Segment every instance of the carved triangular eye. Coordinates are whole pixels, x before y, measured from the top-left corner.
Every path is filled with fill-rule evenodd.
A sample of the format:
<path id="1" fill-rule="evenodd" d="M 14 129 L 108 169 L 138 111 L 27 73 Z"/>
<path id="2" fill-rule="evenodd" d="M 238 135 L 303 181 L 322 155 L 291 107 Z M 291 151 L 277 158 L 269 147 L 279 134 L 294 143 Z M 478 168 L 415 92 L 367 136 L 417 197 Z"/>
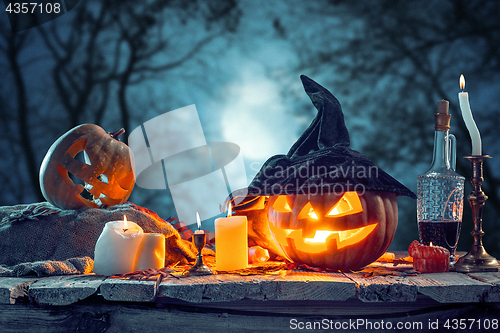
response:
<path id="1" fill-rule="evenodd" d="M 297 217 L 297 219 L 303 219 L 307 218 L 318 219 L 318 217 L 313 208 L 311 204 L 309 202 L 305 205 L 304 205 L 303 209 L 302 209 Z"/>
<path id="2" fill-rule="evenodd" d="M 66 152 L 70 157 L 75 158 L 76 155 L 80 152 L 85 150 L 86 146 L 86 139 L 81 139 L 83 140 L 79 140 L 71 145 Z M 89 164 L 91 163 L 86 163 Z"/>
<path id="3" fill-rule="evenodd" d="M 359 197 L 356 192 L 346 192 L 330 211 L 326 216 L 332 216 L 339 217 L 347 215 L 350 215 L 362 212 L 363 210 Z"/>
<path id="4" fill-rule="evenodd" d="M 276 200 L 273 205 L 273 209 L 276 211 L 281 213 L 292 212 L 292 211 L 287 201 L 287 196 L 285 195 L 280 195 Z"/>
<path id="5" fill-rule="evenodd" d="M 89 157 L 86 151 L 85 150 L 81 150 L 83 151 L 78 152 L 74 158 L 75 159 L 79 161 L 83 162 L 88 165 L 91 165 L 91 162 Z"/>

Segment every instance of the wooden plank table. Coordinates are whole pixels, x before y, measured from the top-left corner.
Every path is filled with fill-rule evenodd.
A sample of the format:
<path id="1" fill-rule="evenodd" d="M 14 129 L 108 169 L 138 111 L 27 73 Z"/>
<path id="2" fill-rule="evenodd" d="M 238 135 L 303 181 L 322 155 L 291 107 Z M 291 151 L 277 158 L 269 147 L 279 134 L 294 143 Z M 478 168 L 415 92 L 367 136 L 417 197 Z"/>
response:
<path id="1" fill-rule="evenodd" d="M 0 332 L 119 332 L 171 330 L 175 332 L 197 332 L 226 331 L 253 332 L 257 329 L 264 332 L 276 332 L 311 327 L 329 330 L 386 331 L 395 331 L 396 325 L 421 331 L 433 331 L 432 325 L 453 325 L 453 320 L 467 319 L 467 332 L 485 331 L 483 324 L 489 323 L 490 329 L 497 327 L 500 316 L 500 272 L 462 274 L 454 272 L 422 274 L 377 275 L 370 277 L 357 273 L 334 273 L 286 270 L 274 274 L 245 276 L 226 274 L 198 277 L 171 277 L 150 281 L 124 280 L 90 274 L 73 276 L 0 278 Z"/>

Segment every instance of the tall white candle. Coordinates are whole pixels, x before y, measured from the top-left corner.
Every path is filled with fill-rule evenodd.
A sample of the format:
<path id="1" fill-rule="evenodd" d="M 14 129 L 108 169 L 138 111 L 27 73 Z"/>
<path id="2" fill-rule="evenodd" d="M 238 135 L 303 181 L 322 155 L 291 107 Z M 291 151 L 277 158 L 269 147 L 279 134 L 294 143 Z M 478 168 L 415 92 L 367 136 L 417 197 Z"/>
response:
<path id="1" fill-rule="evenodd" d="M 469 132 L 472 142 L 472 155 L 482 155 L 482 146 L 480 133 L 473 118 L 469 103 L 468 93 L 463 91 L 458 94 L 459 99 L 459 103 L 464 121 Z M 465 79 L 462 74 L 460 77 L 460 87 L 462 91 L 465 87 Z"/>
<path id="2" fill-rule="evenodd" d="M 123 221 L 115 221 L 107 222 L 103 230 L 96 243 L 94 255 L 94 273 L 107 276 L 123 274 L 133 272 L 135 269 L 137 252 L 144 235 L 142 228 L 134 222 L 126 221 L 125 217 Z"/>

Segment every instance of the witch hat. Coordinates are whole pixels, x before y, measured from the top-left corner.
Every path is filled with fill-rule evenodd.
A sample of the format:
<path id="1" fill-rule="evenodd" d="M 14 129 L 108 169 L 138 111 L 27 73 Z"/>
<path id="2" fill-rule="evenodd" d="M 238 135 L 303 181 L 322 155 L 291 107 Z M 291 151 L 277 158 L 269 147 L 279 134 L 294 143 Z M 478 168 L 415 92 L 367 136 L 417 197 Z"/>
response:
<path id="1" fill-rule="evenodd" d="M 300 75 L 305 91 L 318 111 L 317 115 L 310 125 L 293 145 L 286 155 L 276 155 L 268 159 L 246 189 L 233 192 L 231 197 L 237 203 L 242 201 L 241 195 L 248 197 L 242 202 L 248 202 L 249 197 L 260 196 L 307 194 L 312 195 L 325 193 L 355 191 L 359 192 L 370 191 L 383 191 L 395 193 L 399 196 L 403 195 L 416 199 L 415 194 L 395 179 L 374 164 L 370 159 L 349 147 L 350 143 L 349 133 L 345 125 L 343 113 L 339 102 L 330 92 L 307 76 Z"/>

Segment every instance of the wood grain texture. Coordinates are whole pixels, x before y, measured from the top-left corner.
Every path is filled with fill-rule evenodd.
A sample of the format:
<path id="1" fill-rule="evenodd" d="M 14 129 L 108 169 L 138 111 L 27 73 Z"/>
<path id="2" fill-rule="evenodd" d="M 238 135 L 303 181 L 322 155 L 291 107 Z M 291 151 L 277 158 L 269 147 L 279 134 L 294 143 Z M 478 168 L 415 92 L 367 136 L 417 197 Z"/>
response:
<path id="1" fill-rule="evenodd" d="M 346 273 L 347 276 L 357 283 L 357 295 L 359 299 L 365 302 L 414 302 L 417 297 L 417 286 L 410 280 L 406 278 L 397 276 L 374 276 L 369 278 L 365 278 L 359 274 L 351 273 Z"/>
<path id="2" fill-rule="evenodd" d="M 267 300 L 265 302 L 245 299 L 240 301 L 224 302 L 191 303 L 169 298 L 158 298 L 156 302 L 183 307 L 193 307 L 203 309 L 209 309 L 223 311 L 238 311 L 259 314 L 259 313 L 274 314 L 284 314 L 300 316 L 305 315 L 311 316 L 322 315 L 351 316 L 349 315 L 368 316 L 377 315 L 390 313 L 394 314 L 415 311 L 421 311 L 425 309 L 447 306 L 449 304 L 442 304 L 426 296 L 419 296 L 416 302 L 364 302 L 356 298 L 350 298 L 344 301 L 314 301 L 310 300 L 304 301 L 297 300 L 289 301 Z"/>
<path id="3" fill-rule="evenodd" d="M 106 278 L 100 285 L 100 293 L 105 300 L 112 301 L 141 302 L 153 302 L 156 297 L 160 280 L 159 274 L 155 281 L 132 280 L 124 279 Z"/>
<path id="4" fill-rule="evenodd" d="M 466 274 L 470 277 L 479 281 L 491 284 L 491 290 L 486 293 L 484 299 L 485 302 L 500 302 L 500 272 L 479 272 L 473 273 Z"/>
<path id="5" fill-rule="evenodd" d="M 476 272 L 472 273 L 468 273 L 467 275 L 472 278 L 478 280 L 482 282 L 488 283 L 496 285 L 500 285 L 500 272 Z"/>
<path id="6" fill-rule="evenodd" d="M 356 296 L 356 283 L 341 273 L 318 273 L 308 272 L 292 271 L 283 276 L 278 276 L 275 280 L 279 282 L 278 288 L 279 300 L 318 300 L 343 301 L 349 298 Z"/>
<path id="7" fill-rule="evenodd" d="M 369 325 L 391 322 L 393 330 L 376 330 L 387 332 L 412 331 L 416 332 L 439 331 L 428 329 L 428 324 L 437 320 L 442 324 L 448 319 L 461 318 L 466 319 L 471 318 L 491 321 L 500 318 L 500 308 L 466 304 L 454 306 L 443 306 L 401 314 L 391 312 L 389 308 L 384 314 L 369 317 L 355 309 L 361 309 L 366 305 L 374 307 L 375 303 L 356 304 L 347 315 L 341 315 L 344 302 L 340 302 L 329 308 L 327 313 L 319 311 L 313 315 L 295 314 L 285 314 L 275 315 L 261 311 L 260 313 L 252 313 L 241 311 L 210 309 L 205 309 L 198 307 L 158 306 L 153 303 L 143 304 L 115 302 L 107 303 L 84 302 L 74 306 L 43 306 L 30 304 L 8 305 L 0 305 L 0 333 L 30 333 L 105 332 L 109 333 L 140 332 L 234 332 L 242 333 L 252 332 L 290 332 L 298 323 L 314 325 L 324 324 L 323 331 L 349 331 L 372 332 Z M 353 321 L 359 324 L 356 329 L 335 329 L 335 323 L 346 325 Z M 394 329 L 398 322 L 409 325 L 407 329 L 401 330 Z M 295 313 L 299 312 L 298 306 L 305 306 L 298 302 Z M 466 332 L 482 332 L 474 328 Z M 304 329 L 294 329 L 301 331 L 313 331 Z"/>
<path id="8" fill-rule="evenodd" d="M 199 277 L 169 278 L 159 284 L 159 279 L 152 281 L 122 280 L 90 275 L 38 278 L 34 279 L 10 278 L 0 279 L 0 288 L 3 302 L 0 306 L 0 332 L 37 332 L 199 332 L 283 332 L 293 330 L 296 324 L 320 326 L 327 331 L 346 331 L 329 325 L 341 324 L 360 319 L 365 321 L 356 331 L 372 331 L 367 325 L 383 321 L 394 323 L 402 322 L 408 325 L 420 323 L 422 327 L 414 327 L 413 331 L 430 331 L 428 325 L 438 320 L 441 325 L 448 319 L 458 319 L 491 320 L 500 318 L 500 308 L 498 283 L 500 276 L 496 273 L 465 274 L 452 272 L 409 276 L 379 276 L 365 277 L 358 273 L 326 273 L 291 271 L 284 271 L 276 275 L 257 275 L 243 276 L 224 274 Z M 467 332 L 480 332 L 476 326 Z"/>
<path id="9" fill-rule="evenodd" d="M 484 296 L 492 290 L 492 286 L 491 284 L 479 281 L 464 274 L 450 272 L 436 273 L 422 274 L 407 278 L 418 286 L 418 292 L 422 294 L 430 297 L 441 303 L 471 303 L 484 301 Z"/>
<path id="10" fill-rule="evenodd" d="M 14 304 L 18 302 L 22 302 L 28 300 L 28 289 L 30 285 L 36 281 L 36 278 L 22 278 L 20 277 L 12 278 L 0 277 L 0 304 Z"/>
<path id="11" fill-rule="evenodd" d="M 38 304 L 49 305 L 69 305 L 77 302 L 77 301 L 85 299 L 96 293 L 104 278 L 103 276 L 89 275 L 78 275 L 74 276 L 62 276 L 48 277 L 37 281 L 30 285 L 28 290 L 29 298 L 34 302 Z"/>
<path id="12" fill-rule="evenodd" d="M 344 301 L 355 298 L 365 302 L 414 302 L 418 295 L 428 296 L 437 302 L 446 303 L 455 303 L 500 302 L 500 274 L 496 272 L 463 274 L 454 272 L 426 274 L 420 274 L 416 276 L 376 276 L 366 277 L 358 273 L 328 273 L 293 271 L 282 271 L 278 274 L 268 275 L 251 275 L 245 276 L 226 274 L 196 277 L 168 278 L 160 282 L 159 276 L 155 281 L 127 280 L 108 278 L 91 274 L 86 275 L 62 276 L 39 278 L 0 278 L 0 304 L 10 304 L 30 301 L 34 303 L 48 305 L 70 305 L 94 295 L 100 295 L 106 301 L 135 302 L 163 302 L 176 300 L 196 304 L 250 301 Z"/>
<path id="13" fill-rule="evenodd" d="M 229 302 L 247 299 L 254 300 L 345 300 L 356 295 L 355 283 L 342 274 L 333 273 L 287 272 L 286 276 L 274 275 L 239 276 L 226 274 L 196 277 L 186 277 L 179 279 L 169 279 L 160 283 L 159 297 L 167 297 L 195 303 L 212 302 Z"/>

